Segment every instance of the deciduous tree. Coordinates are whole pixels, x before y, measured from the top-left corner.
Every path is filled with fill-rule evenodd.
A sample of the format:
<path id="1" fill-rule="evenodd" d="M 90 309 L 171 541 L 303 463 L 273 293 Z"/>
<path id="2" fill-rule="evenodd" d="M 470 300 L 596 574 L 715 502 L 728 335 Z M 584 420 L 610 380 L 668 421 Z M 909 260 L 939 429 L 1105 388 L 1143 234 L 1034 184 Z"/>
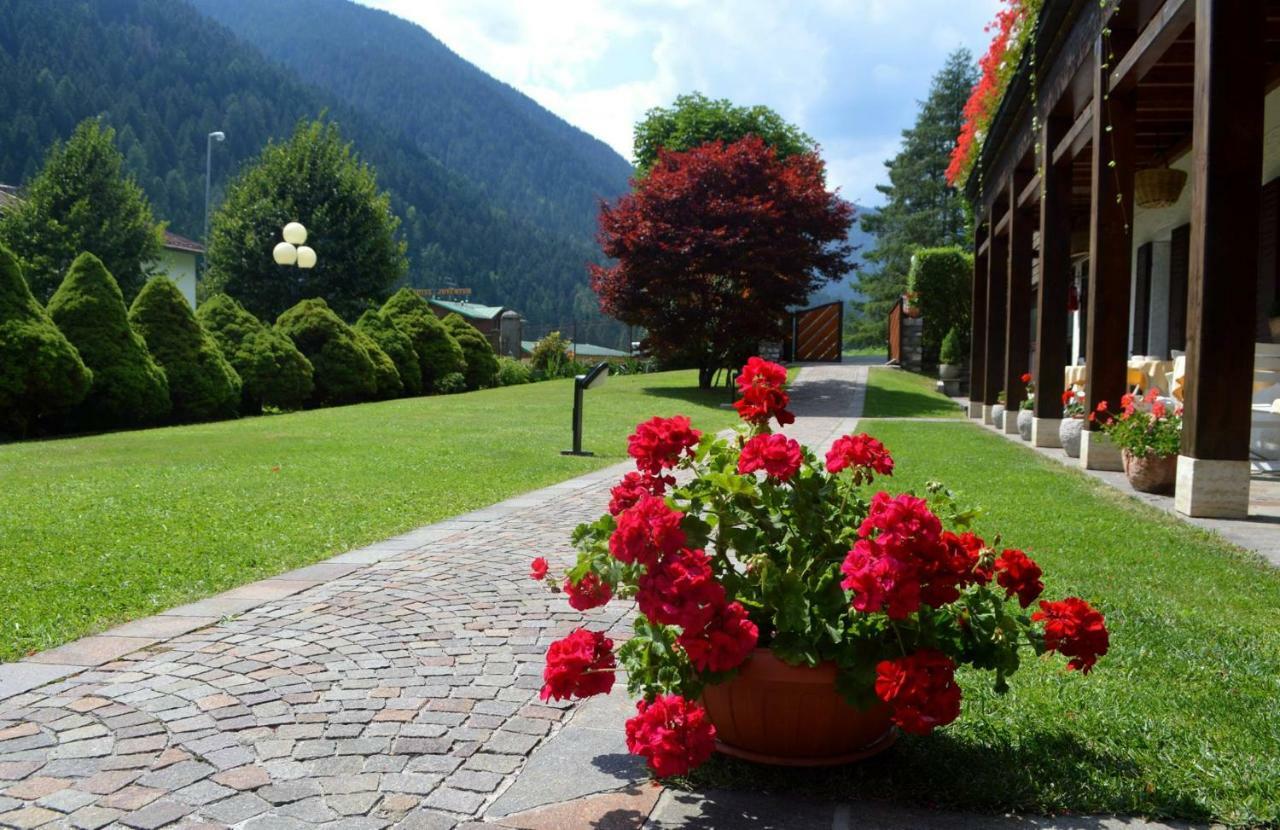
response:
<path id="1" fill-rule="evenodd" d="M 816 142 L 797 127 L 789 123 L 770 108 L 760 105 L 748 107 L 736 105 L 726 99 L 709 99 L 701 93 L 695 92 L 678 96 L 672 106 L 651 108 L 635 126 L 634 147 L 635 162 L 640 175 L 646 175 L 657 162 L 660 150 L 683 151 L 714 141 L 733 143 L 749 135 L 757 136 L 774 149 L 781 160 L 798 154 L 818 152 Z"/>
<path id="2" fill-rule="evenodd" d="M 601 209 L 601 242 L 605 255 L 616 260 L 611 266 L 591 265 L 592 281 L 606 313 L 647 330 L 646 347 L 663 359 L 692 363 L 700 369 L 700 384 L 708 386 L 716 369 L 739 362 L 758 349 L 760 341 L 782 338 L 785 309 L 803 302 L 814 289 L 846 273 L 850 248 L 845 239 L 853 217 L 853 206 L 825 187 L 824 164 L 815 153 L 799 153 L 784 160 L 759 137 L 750 136 L 730 144 L 715 141 L 684 152 L 663 152 L 648 176 L 635 182 L 634 192 Z"/>

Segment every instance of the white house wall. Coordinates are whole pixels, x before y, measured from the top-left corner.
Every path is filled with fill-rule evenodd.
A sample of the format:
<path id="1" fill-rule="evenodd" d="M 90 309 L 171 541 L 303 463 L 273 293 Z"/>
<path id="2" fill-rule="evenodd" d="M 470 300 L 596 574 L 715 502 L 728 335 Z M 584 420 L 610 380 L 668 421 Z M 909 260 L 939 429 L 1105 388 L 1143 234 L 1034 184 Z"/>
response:
<path id="1" fill-rule="evenodd" d="M 159 272 L 166 275 L 176 283 L 179 289 L 192 308 L 196 308 L 196 255 L 189 252 L 169 249 L 165 248 L 162 252 L 157 264 Z"/>

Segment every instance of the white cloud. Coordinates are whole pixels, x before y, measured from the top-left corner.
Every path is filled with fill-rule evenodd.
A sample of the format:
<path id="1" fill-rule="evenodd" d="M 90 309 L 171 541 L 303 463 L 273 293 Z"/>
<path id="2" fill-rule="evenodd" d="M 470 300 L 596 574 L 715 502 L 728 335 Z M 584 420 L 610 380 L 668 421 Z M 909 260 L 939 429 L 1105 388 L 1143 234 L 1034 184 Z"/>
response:
<path id="1" fill-rule="evenodd" d="M 744 104 L 766 104 L 822 143 L 832 183 L 842 186 L 847 197 L 879 202 L 873 186 L 884 179 L 883 160 L 896 151 L 901 130 L 910 124 L 931 77 L 951 49 L 966 44 L 976 53 L 986 40 L 982 24 L 993 15 L 997 0 L 818 0 L 785 4 L 764 0 L 544 0 L 535 3 L 504 0 L 360 0 L 420 24 L 455 52 L 630 158 L 632 125 L 651 107 L 669 104 L 678 93 L 696 90 Z"/>

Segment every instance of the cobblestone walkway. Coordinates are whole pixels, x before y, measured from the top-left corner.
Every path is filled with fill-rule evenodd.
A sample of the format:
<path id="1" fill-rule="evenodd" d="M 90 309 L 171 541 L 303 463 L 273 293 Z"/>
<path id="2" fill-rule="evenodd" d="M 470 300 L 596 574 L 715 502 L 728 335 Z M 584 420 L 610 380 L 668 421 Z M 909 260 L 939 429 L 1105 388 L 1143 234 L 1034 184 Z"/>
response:
<path id="1" fill-rule="evenodd" d="M 35 656 L 17 668 L 38 672 L 63 663 L 99 662 L 82 658 L 106 640 L 123 654 L 95 667 L 0 701 L 0 824 L 16 827 L 135 828 L 217 826 L 264 830 L 315 827 L 447 829 L 475 821 L 570 710 L 536 700 L 546 645 L 584 620 L 564 602 L 525 577 L 530 557 L 543 554 L 560 566 L 570 562 L 569 529 L 603 511 L 610 487 L 628 466 L 621 464 L 335 558 L 327 563 L 130 625 L 154 636 L 170 621 L 197 619 L 207 626 L 161 641 L 98 636 Z M 802 418 L 791 431 L 807 440 L 821 439 L 849 413 L 849 385 L 829 369 L 813 368 L 796 390 L 797 406 L 822 417 Z M 617 603 L 586 616 L 595 628 L 612 628 L 628 610 Z M 244 612 L 208 626 L 227 612 Z"/>

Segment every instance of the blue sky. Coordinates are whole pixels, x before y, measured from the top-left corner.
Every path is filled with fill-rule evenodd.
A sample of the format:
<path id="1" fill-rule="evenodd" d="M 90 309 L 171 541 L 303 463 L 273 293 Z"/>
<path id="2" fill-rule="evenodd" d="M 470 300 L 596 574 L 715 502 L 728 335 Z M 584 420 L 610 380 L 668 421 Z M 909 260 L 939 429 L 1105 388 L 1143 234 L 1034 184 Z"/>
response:
<path id="1" fill-rule="evenodd" d="M 457 53 L 630 158 L 632 126 L 649 107 L 669 104 L 677 94 L 694 90 L 740 103 L 769 105 L 821 142 L 831 181 L 849 199 L 868 206 L 882 202 L 873 186 L 884 181 L 883 161 L 895 154 L 902 130 L 914 121 L 917 101 L 926 94 L 930 79 L 950 51 L 962 45 L 979 55 L 988 39 L 982 28 L 994 14 L 998 0 L 589 0 L 360 0 L 420 24 Z"/>

